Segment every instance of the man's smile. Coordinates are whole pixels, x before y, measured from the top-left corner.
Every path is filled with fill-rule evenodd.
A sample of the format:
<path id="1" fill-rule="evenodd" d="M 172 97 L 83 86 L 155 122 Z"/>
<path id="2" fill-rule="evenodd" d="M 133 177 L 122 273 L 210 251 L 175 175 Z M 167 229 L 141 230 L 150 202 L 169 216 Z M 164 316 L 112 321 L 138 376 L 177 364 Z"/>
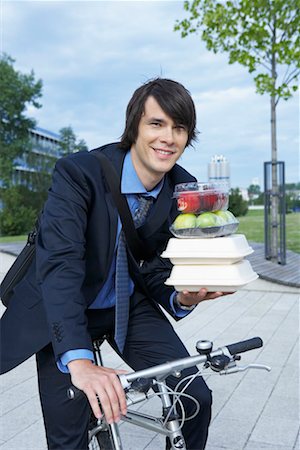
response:
<path id="1" fill-rule="evenodd" d="M 157 153 L 162 154 L 160 155 L 170 156 L 176 153 L 174 152 L 176 151 L 169 150 L 169 149 L 153 148 L 153 150 Z"/>

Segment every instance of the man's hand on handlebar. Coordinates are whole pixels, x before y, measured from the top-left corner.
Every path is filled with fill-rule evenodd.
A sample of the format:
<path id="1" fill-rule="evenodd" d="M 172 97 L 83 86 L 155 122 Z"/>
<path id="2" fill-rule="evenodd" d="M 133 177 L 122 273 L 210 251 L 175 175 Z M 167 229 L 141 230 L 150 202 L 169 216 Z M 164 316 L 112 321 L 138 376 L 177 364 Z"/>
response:
<path id="1" fill-rule="evenodd" d="M 233 292 L 208 292 L 205 288 L 201 288 L 198 292 L 190 292 L 185 290 L 177 294 L 178 301 L 183 305 L 185 306 L 189 306 L 196 305 L 203 301 L 217 299 L 215 298 L 235 293 Z"/>
<path id="2" fill-rule="evenodd" d="M 100 366 L 96 366 L 89 360 L 83 359 L 69 362 L 68 366 L 71 376 L 71 380 L 73 385 L 84 392 L 88 399 L 94 414 L 96 418 L 102 418 L 102 413 L 99 404 L 100 401 L 103 412 L 108 423 L 119 422 L 121 414 L 126 415 L 127 411 L 127 407 L 125 394 L 117 375 L 127 373 L 123 370 L 116 370 Z"/>

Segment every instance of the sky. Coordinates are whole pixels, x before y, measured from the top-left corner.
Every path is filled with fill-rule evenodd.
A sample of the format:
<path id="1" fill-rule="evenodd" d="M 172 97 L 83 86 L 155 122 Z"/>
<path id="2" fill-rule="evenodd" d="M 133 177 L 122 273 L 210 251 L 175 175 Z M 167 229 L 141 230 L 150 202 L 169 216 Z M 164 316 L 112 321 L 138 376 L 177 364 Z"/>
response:
<path id="1" fill-rule="evenodd" d="M 0 0 L 1 29 L 0 42 L 1 52 L 5 52 L 15 59 L 15 68 L 23 73 L 34 71 L 36 79 L 43 79 L 42 109 L 29 108 L 28 114 L 36 120 L 39 127 L 58 133 L 60 128 L 71 125 L 79 139 L 84 139 L 90 149 L 118 140 L 123 131 L 126 106 L 136 88 L 151 78 L 159 76 L 179 81 L 189 90 L 196 105 L 197 117 L 197 127 L 200 133 L 194 148 L 187 148 L 179 163 L 196 176 L 199 181 L 206 181 L 208 177 L 208 164 L 214 155 L 223 155 L 229 160 L 232 187 L 246 188 L 255 181 L 263 187 L 263 162 L 271 160 L 270 101 L 268 95 L 257 95 L 252 77 L 245 68 L 237 64 L 229 65 L 227 55 L 209 52 L 197 34 L 182 39 L 179 32 L 174 32 L 175 21 L 187 17 L 183 7 L 183 1 L 113 1 L 28 1 Z M 281 100 L 277 109 L 278 159 L 286 162 L 286 182 L 299 182 L 299 93 L 287 102 Z"/>

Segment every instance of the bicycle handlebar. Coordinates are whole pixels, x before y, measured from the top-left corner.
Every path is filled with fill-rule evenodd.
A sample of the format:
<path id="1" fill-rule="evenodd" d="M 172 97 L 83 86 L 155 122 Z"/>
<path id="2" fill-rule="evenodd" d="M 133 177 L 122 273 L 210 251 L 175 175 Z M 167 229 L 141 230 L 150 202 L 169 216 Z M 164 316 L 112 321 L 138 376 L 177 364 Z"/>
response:
<path id="1" fill-rule="evenodd" d="M 228 350 L 231 355 L 235 355 L 241 353 L 246 352 L 253 349 L 259 348 L 263 346 L 263 342 L 261 338 L 259 337 L 255 337 L 250 339 L 234 343 L 226 346 Z"/>
<path id="2" fill-rule="evenodd" d="M 223 355 L 229 352 L 232 356 L 264 346 L 261 337 L 255 337 L 250 339 L 227 345 L 205 354 L 196 355 L 169 362 L 148 368 L 140 371 L 122 375 L 119 376 L 122 385 L 124 389 L 128 388 L 132 382 L 138 378 L 155 378 L 159 379 L 167 376 L 175 372 L 200 364 L 204 363 L 214 357 L 217 356 Z"/>
<path id="3" fill-rule="evenodd" d="M 195 355 L 154 366 L 149 368 L 126 374 L 118 375 L 123 388 L 125 389 L 130 387 L 132 382 L 139 378 L 162 379 L 173 373 L 196 365 L 205 363 L 215 357 L 222 355 L 230 354 L 232 356 L 262 347 L 264 343 L 260 337 L 255 337 L 250 339 L 230 344 L 204 354 Z M 68 393 L 69 398 L 75 398 L 79 389 L 72 387 Z"/>

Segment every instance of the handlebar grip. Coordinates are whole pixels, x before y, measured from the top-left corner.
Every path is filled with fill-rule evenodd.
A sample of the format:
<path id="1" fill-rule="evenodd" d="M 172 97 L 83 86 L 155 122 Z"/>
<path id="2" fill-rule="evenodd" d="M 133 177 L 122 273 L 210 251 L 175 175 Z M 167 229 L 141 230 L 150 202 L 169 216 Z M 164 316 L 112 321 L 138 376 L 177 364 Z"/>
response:
<path id="1" fill-rule="evenodd" d="M 263 346 L 263 342 L 261 338 L 259 337 L 255 337 L 250 339 L 234 343 L 226 346 L 228 350 L 231 355 L 235 355 L 241 353 L 254 349 L 259 348 Z"/>

